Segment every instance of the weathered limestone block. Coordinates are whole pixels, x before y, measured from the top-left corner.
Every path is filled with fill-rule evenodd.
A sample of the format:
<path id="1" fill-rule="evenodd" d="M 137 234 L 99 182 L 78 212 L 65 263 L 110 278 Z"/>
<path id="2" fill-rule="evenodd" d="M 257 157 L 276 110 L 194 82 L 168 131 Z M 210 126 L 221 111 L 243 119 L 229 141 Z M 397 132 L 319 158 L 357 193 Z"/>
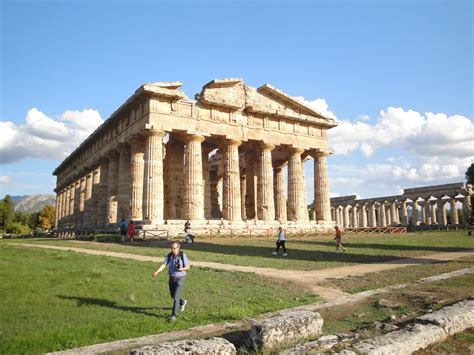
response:
<path id="1" fill-rule="evenodd" d="M 304 340 L 318 337 L 321 333 L 323 324 L 323 320 L 319 313 L 308 311 L 290 311 L 275 317 L 256 321 L 252 325 L 250 332 L 250 340 L 255 346 L 261 350 L 270 350 L 282 345 L 291 345 Z"/>
<path id="2" fill-rule="evenodd" d="M 356 334 L 345 334 L 339 333 L 337 334 L 333 334 L 320 337 L 318 340 L 309 342 L 283 351 L 278 353 L 281 355 L 295 355 L 311 353 L 321 353 L 328 350 L 332 349 L 336 345 L 346 344 L 355 340 L 359 336 Z"/>
<path id="3" fill-rule="evenodd" d="M 214 337 L 209 339 L 195 340 L 185 340 L 173 342 L 163 343 L 156 345 L 145 346 L 134 350 L 129 354 L 138 355 L 178 355 L 191 354 L 196 355 L 200 354 L 231 355 L 236 354 L 236 349 L 234 345 L 225 339 L 217 337 Z"/>
<path id="4" fill-rule="evenodd" d="M 450 306 L 448 306 L 438 311 L 418 317 L 416 320 L 418 323 L 431 324 L 441 327 L 450 335 L 460 332 L 467 328 L 474 327 L 474 300 L 473 299 L 462 301 Z"/>
<path id="5" fill-rule="evenodd" d="M 377 337 L 357 343 L 352 347 L 360 354 L 375 355 L 388 354 L 395 355 L 399 354 L 402 355 L 409 354 L 418 350 L 425 348 L 431 344 L 442 341 L 447 337 L 447 335 L 442 328 L 432 325 L 414 324 L 403 329 L 396 331 Z"/>

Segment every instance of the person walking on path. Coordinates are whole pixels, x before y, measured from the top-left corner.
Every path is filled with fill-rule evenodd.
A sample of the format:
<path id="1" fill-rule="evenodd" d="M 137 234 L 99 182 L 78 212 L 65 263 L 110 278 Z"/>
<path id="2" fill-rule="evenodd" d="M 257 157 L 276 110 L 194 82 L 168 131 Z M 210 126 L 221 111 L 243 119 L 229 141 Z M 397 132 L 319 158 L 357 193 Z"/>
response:
<path id="1" fill-rule="evenodd" d="M 125 241 L 125 236 L 127 235 L 128 229 L 128 223 L 124 220 L 126 219 L 122 219 L 119 225 L 119 227 L 121 235 L 121 242 L 124 243 Z"/>
<path id="2" fill-rule="evenodd" d="M 193 243 L 194 241 L 194 237 L 191 233 L 191 225 L 189 221 L 190 220 L 187 220 L 184 225 L 184 229 L 185 235 L 183 242 L 188 243 Z"/>
<path id="3" fill-rule="evenodd" d="M 276 248 L 274 252 L 272 252 L 272 255 L 277 255 L 280 248 L 281 246 L 282 248 L 284 253 L 283 256 L 287 257 L 287 251 L 285 247 L 285 233 L 282 227 L 280 226 L 278 229 L 278 238 L 276 244 Z"/>
<path id="4" fill-rule="evenodd" d="M 134 220 L 130 220 L 128 230 L 131 244 L 132 242 L 133 244 L 134 239 L 135 229 L 135 225 L 133 221 Z"/>
<path id="5" fill-rule="evenodd" d="M 342 246 L 341 239 L 342 241 L 342 235 L 341 231 L 338 226 L 335 226 L 335 231 L 336 235 L 334 239 L 336 242 L 336 251 L 338 251 L 340 247 L 344 253 L 346 250 L 346 248 Z"/>
<path id="6" fill-rule="evenodd" d="M 185 253 L 181 251 L 179 242 L 173 242 L 171 245 L 171 251 L 164 259 L 162 263 L 156 271 L 152 275 L 154 279 L 168 265 L 169 285 L 169 289 L 170 295 L 173 300 L 173 306 L 171 315 L 169 317 L 169 321 L 175 321 L 177 316 L 178 310 L 184 312 L 187 304 L 187 300 L 180 298 L 186 275 L 186 271 L 190 269 L 189 259 Z"/>

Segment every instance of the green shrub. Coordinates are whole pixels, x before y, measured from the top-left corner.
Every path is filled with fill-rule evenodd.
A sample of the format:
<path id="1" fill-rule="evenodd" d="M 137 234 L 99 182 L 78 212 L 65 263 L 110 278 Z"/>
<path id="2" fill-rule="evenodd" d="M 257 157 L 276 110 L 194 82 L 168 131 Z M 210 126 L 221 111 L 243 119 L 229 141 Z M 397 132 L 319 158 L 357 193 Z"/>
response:
<path id="1" fill-rule="evenodd" d="M 31 232 L 30 228 L 26 225 L 18 222 L 13 222 L 7 229 L 7 233 L 17 234 L 21 234 L 21 235 L 25 234 L 29 234 Z"/>

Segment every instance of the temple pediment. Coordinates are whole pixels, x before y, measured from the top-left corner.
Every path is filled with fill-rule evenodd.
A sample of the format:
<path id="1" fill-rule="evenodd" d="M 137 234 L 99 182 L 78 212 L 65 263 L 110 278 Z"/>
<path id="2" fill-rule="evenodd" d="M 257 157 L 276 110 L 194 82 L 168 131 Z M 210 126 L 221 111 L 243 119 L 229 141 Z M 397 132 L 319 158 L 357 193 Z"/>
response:
<path id="1" fill-rule="evenodd" d="M 242 111 L 269 116 L 274 116 L 285 117 L 291 119 L 317 121 L 326 125 L 335 126 L 336 124 L 333 119 L 325 116 L 275 87 L 269 84 L 265 84 L 258 88 L 255 88 L 245 85 L 242 79 L 222 79 L 218 80 L 214 80 L 205 85 L 198 96 L 198 100 L 201 104 L 215 106 L 238 111 Z"/>

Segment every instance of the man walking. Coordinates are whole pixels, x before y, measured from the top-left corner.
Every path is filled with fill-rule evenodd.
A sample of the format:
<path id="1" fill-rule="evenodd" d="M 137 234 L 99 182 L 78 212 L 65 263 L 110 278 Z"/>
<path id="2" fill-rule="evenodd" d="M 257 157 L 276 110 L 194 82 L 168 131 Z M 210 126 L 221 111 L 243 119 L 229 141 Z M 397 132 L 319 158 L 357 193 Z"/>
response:
<path id="1" fill-rule="evenodd" d="M 190 266 L 188 258 L 186 254 L 180 250 L 180 242 L 173 242 L 171 245 L 171 251 L 164 259 L 161 265 L 152 275 L 155 278 L 157 274 L 164 270 L 166 266 L 168 266 L 169 282 L 169 289 L 170 295 L 173 300 L 173 307 L 171 315 L 169 317 L 169 321 L 175 321 L 178 313 L 178 307 L 184 313 L 187 304 L 187 300 L 181 298 L 181 293 L 184 283 L 186 275 L 186 271 L 190 269 Z"/>
<path id="2" fill-rule="evenodd" d="M 285 247 L 285 233 L 282 227 L 280 226 L 278 229 L 278 238 L 276 244 L 276 248 L 274 252 L 272 252 L 272 255 L 277 255 L 280 248 L 281 246 L 282 248 L 284 253 L 283 256 L 287 257 L 287 251 Z"/>

